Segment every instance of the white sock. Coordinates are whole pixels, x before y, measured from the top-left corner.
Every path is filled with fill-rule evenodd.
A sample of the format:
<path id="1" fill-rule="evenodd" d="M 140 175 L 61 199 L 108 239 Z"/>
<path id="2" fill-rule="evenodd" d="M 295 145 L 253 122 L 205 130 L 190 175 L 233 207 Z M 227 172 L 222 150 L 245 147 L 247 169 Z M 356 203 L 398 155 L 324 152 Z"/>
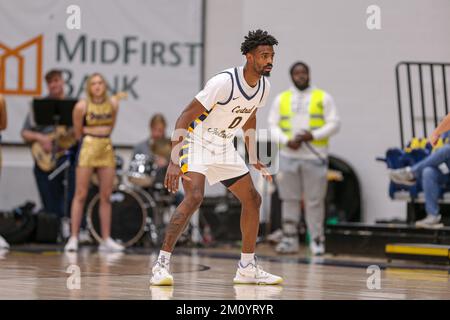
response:
<path id="1" fill-rule="evenodd" d="M 160 250 L 159 256 L 158 257 L 158 261 L 162 262 L 163 259 L 164 261 L 164 265 L 169 266 L 171 255 L 171 253 L 166 251 Z"/>
<path id="2" fill-rule="evenodd" d="M 241 253 L 241 257 L 240 261 L 242 266 L 245 267 L 250 263 L 254 263 L 255 253 Z"/>

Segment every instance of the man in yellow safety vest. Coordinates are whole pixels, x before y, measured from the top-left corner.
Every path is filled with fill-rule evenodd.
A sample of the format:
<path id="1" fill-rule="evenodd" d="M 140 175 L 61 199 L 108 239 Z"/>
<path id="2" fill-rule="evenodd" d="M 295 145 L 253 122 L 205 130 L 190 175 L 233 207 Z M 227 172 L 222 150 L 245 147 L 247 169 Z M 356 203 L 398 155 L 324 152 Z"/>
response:
<path id="1" fill-rule="evenodd" d="M 282 229 L 283 236 L 275 250 L 280 253 L 294 253 L 299 250 L 298 227 L 301 213 L 300 202 L 303 198 L 306 222 L 310 237 L 310 248 L 313 255 L 320 255 L 324 253 L 324 235 L 325 199 L 327 187 L 328 151 L 329 137 L 335 134 L 339 130 L 340 122 L 335 104 L 331 96 L 322 90 L 310 85 L 310 77 L 309 68 L 304 62 L 297 62 L 290 68 L 290 73 L 294 86 L 279 94 L 275 99 L 271 109 L 268 121 L 271 128 L 279 138 L 280 148 L 279 172 L 276 177 L 276 181 L 282 205 Z"/>

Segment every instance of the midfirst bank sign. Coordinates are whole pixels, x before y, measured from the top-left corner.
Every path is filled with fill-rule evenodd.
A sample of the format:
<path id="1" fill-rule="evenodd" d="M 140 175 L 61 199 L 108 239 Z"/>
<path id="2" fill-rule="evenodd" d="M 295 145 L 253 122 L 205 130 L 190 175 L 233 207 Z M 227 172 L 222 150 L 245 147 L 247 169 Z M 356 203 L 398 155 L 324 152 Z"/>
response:
<path id="1" fill-rule="evenodd" d="M 101 39 L 91 38 L 85 34 L 80 36 L 73 41 L 68 40 L 64 34 L 56 34 L 56 62 L 61 65 L 70 66 L 74 64 L 78 65 L 105 66 L 129 67 L 130 69 L 139 68 L 147 68 L 146 72 L 152 72 L 152 67 L 167 68 L 178 68 L 182 67 L 195 68 L 199 68 L 201 54 L 202 44 L 193 42 L 177 42 L 149 41 L 143 40 L 138 36 L 124 36 L 120 39 Z M 116 74 L 112 76 L 106 76 L 111 92 L 125 91 L 135 99 L 139 99 L 139 94 L 136 88 L 139 80 L 139 76 L 135 74 Z M 83 89 L 83 84 L 88 74 L 81 76 L 81 83 L 73 83 L 75 68 L 63 68 L 66 75 L 67 85 L 69 89 L 69 95 L 79 97 Z"/>
<path id="2" fill-rule="evenodd" d="M 125 2 L 121 0 L 81 0 L 77 3 L 81 11 L 81 27 L 75 31 L 66 26 L 68 15 L 66 10 L 73 2 L 69 0 L 40 0 L 39 4 L 33 0 L 5 1 L 0 3 L 0 12 L 10 19 L 0 19 L 0 92 L 6 97 L 11 124 L 3 135 L 4 141 L 21 142 L 20 127 L 29 109 L 32 97 L 46 96 L 47 92 L 44 76 L 47 71 L 55 68 L 63 70 L 66 83 L 66 95 L 73 98 L 83 98 L 85 79 L 94 72 L 100 72 L 105 78 L 111 93 L 123 91 L 128 92 L 128 99 L 122 101 L 116 128 L 113 135 L 116 143 L 128 143 L 141 140 L 148 127 L 148 120 L 155 112 L 165 112 L 169 124 L 175 123 L 177 115 L 200 89 L 202 79 L 201 0 L 153 0 Z"/>
<path id="3" fill-rule="evenodd" d="M 126 73 L 105 74 L 111 92 L 126 91 L 133 99 L 139 99 L 137 84 L 140 76 L 126 71 L 135 69 L 146 72 L 152 72 L 151 68 L 191 68 L 198 69 L 200 64 L 202 44 L 193 42 L 178 42 L 148 41 L 142 40 L 137 36 L 125 36 L 121 39 L 99 39 L 91 38 L 85 34 L 79 36 L 74 40 L 70 40 L 62 33 L 57 33 L 56 38 L 56 62 L 64 70 L 69 96 L 80 98 L 84 82 L 90 73 L 78 75 L 76 70 L 80 70 L 80 66 L 88 66 L 92 70 L 96 70 L 98 66 L 109 66 L 111 70 L 124 70 Z M 44 36 L 40 35 L 14 47 L 0 42 L 0 47 L 3 51 L 0 55 L 0 92 L 5 94 L 26 95 L 42 95 L 43 58 L 47 55 L 43 51 Z M 14 84 L 7 80 L 9 74 L 18 81 Z M 31 81 L 24 80 L 28 76 Z M 81 80 L 74 83 L 76 78 Z"/>

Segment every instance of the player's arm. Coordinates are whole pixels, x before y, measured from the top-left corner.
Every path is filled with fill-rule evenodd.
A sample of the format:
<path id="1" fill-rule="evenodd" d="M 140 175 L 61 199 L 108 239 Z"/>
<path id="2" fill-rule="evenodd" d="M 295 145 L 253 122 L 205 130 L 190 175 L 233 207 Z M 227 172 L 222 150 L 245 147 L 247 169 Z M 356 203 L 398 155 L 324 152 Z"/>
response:
<path id="1" fill-rule="evenodd" d="M 205 107 L 196 99 L 195 99 L 186 107 L 178 118 L 176 122 L 174 133 L 172 136 L 172 149 L 170 162 L 167 171 L 164 184 L 168 191 L 174 193 L 178 190 L 179 184 L 179 176 L 186 180 L 190 180 L 188 177 L 183 175 L 181 169 L 179 165 L 179 153 L 180 147 L 179 145 L 187 135 L 187 129 L 191 123 L 193 121 L 199 117 L 202 113 L 206 111 Z"/>
<path id="2" fill-rule="evenodd" d="M 272 177 L 266 169 L 264 165 L 259 160 L 257 154 L 256 126 L 256 114 L 257 108 L 255 110 L 247 121 L 242 127 L 244 134 L 244 140 L 247 150 L 249 154 L 249 163 L 253 165 L 256 169 L 260 171 L 264 178 L 270 182 L 272 181 Z"/>

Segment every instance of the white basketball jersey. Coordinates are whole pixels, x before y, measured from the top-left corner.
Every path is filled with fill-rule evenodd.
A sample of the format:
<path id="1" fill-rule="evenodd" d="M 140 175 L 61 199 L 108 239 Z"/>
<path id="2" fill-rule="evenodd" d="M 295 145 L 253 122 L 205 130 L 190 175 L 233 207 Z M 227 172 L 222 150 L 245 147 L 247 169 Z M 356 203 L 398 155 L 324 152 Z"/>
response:
<path id="1" fill-rule="evenodd" d="M 220 86 L 226 86 L 228 94 L 226 100 L 218 101 L 212 106 L 204 106 L 210 110 L 205 112 L 189 126 L 190 140 L 200 141 L 203 145 L 218 146 L 216 147 L 227 145 L 231 143 L 236 133 L 247 121 L 256 108 L 264 105 L 269 89 L 270 85 L 267 79 L 263 75 L 254 89 L 244 82 L 242 66 L 225 70 L 214 77 L 220 76 L 222 80 L 217 84 Z M 223 88 L 208 88 L 214 93 Z M 224 74 L 229 77 L 224 81 Z M 206 90 L 203 94 L 209 94 Z M 210 81 L 215 79 L 213 77 Z"/>

